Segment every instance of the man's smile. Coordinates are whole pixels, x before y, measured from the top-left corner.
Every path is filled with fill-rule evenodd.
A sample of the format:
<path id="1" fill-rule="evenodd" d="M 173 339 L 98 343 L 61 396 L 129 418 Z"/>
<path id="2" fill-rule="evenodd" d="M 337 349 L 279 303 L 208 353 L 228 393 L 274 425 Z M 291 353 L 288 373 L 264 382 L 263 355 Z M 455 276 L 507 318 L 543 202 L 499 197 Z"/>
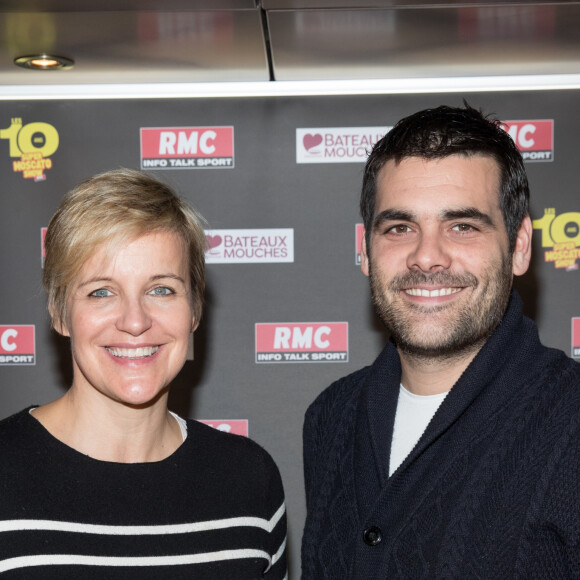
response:
<path id="1" fill-rule="evenodd" d="M 422 288 L 410 288 L 404 289 L 405 293 L 412 296 L 429 297 L 434 297 L 447 296 L 461 291 L 463 289 L 460 287 L 450 287 L 446 288 L 441 288 L 430 290 Z"/>

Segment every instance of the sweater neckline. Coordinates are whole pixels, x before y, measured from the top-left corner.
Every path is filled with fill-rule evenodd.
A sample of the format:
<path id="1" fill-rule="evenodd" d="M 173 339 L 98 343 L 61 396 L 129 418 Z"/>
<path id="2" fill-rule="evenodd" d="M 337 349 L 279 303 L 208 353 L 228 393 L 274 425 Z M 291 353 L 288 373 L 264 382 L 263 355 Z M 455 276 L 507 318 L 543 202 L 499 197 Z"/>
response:
<path id="1" fill-rule="evenodd" d="M 30 411 L 38 407 L 38 405 L 32 405 L 22 411 L 26 425 L 32 430 L 34 436 L 42 439 L 47 446 L 47 449 L 52 449 L 61 454 L 66 455 L 73 460 L 99 465 L 129 469 L 133 468 L 137 469 L 149 466 L 162 466 L 169 463 L 173 463 L 185 452 L 185 448 L 190 444 L 192 438 L 191 429 L 188 429 L 189 435 L 182 442 L 172 454 L 158 461 L 144 462 L 134 462 L 128 463 L 103 460 L 97 459 L 83 453 L 68 445 L 53 435 L 41 422 L 36 419 Z"/>

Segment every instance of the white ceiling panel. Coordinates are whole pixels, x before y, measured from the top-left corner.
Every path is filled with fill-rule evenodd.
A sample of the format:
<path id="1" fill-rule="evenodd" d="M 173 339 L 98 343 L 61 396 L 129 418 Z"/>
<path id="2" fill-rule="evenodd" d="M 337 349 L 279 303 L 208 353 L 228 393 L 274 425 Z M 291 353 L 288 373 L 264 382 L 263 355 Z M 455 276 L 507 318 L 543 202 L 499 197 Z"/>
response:
<path id="1" fill-rule="evenodd" d="M 580 1 L 552 1 L 524 0 L 486 2 L 429 0 L 425 1 L 393 0 L 84 0 L 0 0 L 0 97 L 12 87 L 133 84 L 258 83 L 330 81 L 429 79 L 580 75 Z M 30 71 L 15 67 L 14 58 L 34 53 L 50 53 L 74 59 L 75 67 L 68 71 Z"/>

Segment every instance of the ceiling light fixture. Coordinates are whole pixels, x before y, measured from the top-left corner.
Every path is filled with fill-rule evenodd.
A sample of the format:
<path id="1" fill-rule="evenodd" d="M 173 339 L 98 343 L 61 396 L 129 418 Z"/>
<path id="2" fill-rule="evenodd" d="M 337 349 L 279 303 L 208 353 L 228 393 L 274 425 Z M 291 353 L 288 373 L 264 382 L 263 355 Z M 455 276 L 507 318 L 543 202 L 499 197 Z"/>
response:
<path id="1" fill-rule="evenodd" d="M 13 61 L 16 65 L 26 69 L 37 70 L 66 70 L 71 69 L 74 65 L 74 60 L 65 57 L 45 54 L 18 57 Z"/>
<path id="2" fill-rule="evenodd" d="M 13 100 L 124 99 L 202 98 L 323 96 L 454 93 L 520 91 L 567 90 L 580 90 L 580 74 L 555 74 L 551 75 L 522 75 L 485 77 L 465 77 L 370 79 L 330 81 L 291 81 L 196 83 L 67 84 L 1 85 L 0 102 Z"/>

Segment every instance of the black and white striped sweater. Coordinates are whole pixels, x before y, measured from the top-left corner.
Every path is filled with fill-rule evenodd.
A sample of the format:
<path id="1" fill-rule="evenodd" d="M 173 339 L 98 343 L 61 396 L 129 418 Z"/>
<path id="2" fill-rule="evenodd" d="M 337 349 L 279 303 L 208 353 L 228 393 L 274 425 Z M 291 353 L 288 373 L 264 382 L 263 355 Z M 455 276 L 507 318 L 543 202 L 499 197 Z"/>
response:
<path id="1" fill-rule="evenodd" d="M 278 470 L 270 456 L 258 445 L 247 438 L 226 434 L 191 420 L 187 420 L 188 436 L 175 453 L 161 462 L 128 464 L 94 460 L 70 448 L 49 434 L 27 409 L 0 422 L 0 572 L 3 578 L 50 579 L 159 579 L 166 578 L 227 579 L 286 578 L 286 519 L 283 488 Z"/>

